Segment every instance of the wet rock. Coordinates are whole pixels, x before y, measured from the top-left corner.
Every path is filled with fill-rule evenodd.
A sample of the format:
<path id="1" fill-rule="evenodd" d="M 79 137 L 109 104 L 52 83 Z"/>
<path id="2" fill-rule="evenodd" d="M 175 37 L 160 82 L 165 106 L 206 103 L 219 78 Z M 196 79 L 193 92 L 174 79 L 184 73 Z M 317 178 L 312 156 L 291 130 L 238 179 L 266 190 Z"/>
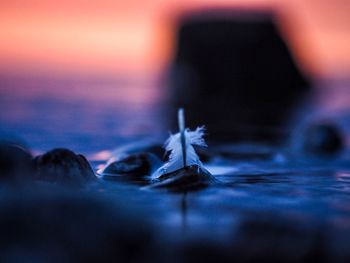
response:
<path id="1" fill-rule="evenodd" d="M 159 181 L 150 186 L 152 188 L 164 188 L 169 190 L 173 192 L 184 192 L 195 191 L 200 190 L 207 187 L 212 184 L 213 184 L 217 181 L 213 175 L 208 171 L 204 168 L 197 165 L 193 165 L 174 171 L 175 172 L 165 174 L 159 177 Z"/>
<path id="2" fill-rule="evenodd" d="M 152 140 L 147 140 L 143 141 L 139 141 L 127 144 L 123 146 L 119 147 L 112 152 L 111 157 L 116 159 L 125 158 L 131 155 L 139 153 L 151 153 L 157 156 L 159 159 L 164 160 L 164 158 L 166 158 L 162 144 L 155 142 Z"/>
<path id="3" fill-rule="evenodd" d="M 160 159 L 164 159 L 164 149 L 162 145 L 160 144 L 152 144 L 148 146 L 138 150 L 138 152 L 141 152 L 150 153 L 156 156 Z"/>
<path id="4" fill-rule="evenodd" d="M 159 158 L 155 155 L 151 153 L 141 153 L 133 154 L 119 161 L 112 162 L 103 170 L 101 174 L 103 179 L 112 180 L 118 178 L 116 177 L 125 176 L 141 178 L 145 176 L 150 175 L 154 171 L 161 166 L 161 162 Z"/>
<path id="5" fill-rule="evenodd" d="M 42 155 L 36 157 L 33 161 L 35 169 L 35 179 L 59 184 L 68 185 L 80 185 L 87 182 L 94 180 L 96 177 L 89 163 L 83 155 L 77 154 L 67 149 L 54 149 Z"/>
<path id="6" fill-rule="evenodd" d="M 329 123 L 322 123 L 318 124 L 314 124 L 310 126 L 305 130 L 303 142 L 303 149 L 306 153 L 314 155 L 323 156 L 331 156 L 341 152 L 344 146 L 343 138 L 340 132 L 336 126 Z"/>
<path id="7" fill-rule="evenodd" d="M 32 157 L 29 151 L 20 145 L 12 143 L 6 142 L 0 142 L 0 180 L 4 182 L 17 182 L 26 181 L 32 179 L 33 171 L 33 167 L 31 161 Z"/>

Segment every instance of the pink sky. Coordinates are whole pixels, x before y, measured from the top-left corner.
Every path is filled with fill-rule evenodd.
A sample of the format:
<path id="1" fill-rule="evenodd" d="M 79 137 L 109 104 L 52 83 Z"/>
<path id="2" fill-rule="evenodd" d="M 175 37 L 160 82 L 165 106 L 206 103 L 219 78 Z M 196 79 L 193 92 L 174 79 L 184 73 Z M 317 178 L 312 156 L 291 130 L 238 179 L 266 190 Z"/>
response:
<path id="1" fill-rule="evenodd" d="M 283 31 L 295 55 L 300 62 L 300 66 L 309 72 L 323 75 L 348 72 L 350 68 L 350 3 L 346 0 L 238 0 L 76 0 L 1 0 L 0 5 L 0 67 L 1 71 L 20 72 L 47 71 L 59 73 L 75 73 L 84 74 L 89 73 L 113 75 L 119 72 L 154 72 L 164 67 L 171 56 L 175 22 L 178 15 L 189 10 L 210 6 L 228 6 L 244 8 L 272 8 L 278 12 Z"/>

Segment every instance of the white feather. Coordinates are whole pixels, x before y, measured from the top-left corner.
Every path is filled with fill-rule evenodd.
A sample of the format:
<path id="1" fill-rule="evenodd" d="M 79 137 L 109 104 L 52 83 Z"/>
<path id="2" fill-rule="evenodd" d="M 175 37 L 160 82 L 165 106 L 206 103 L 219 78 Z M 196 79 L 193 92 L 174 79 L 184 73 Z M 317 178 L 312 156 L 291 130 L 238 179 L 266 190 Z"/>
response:
<path id="1" fill-rule="evenodd" d="M 151 177 L 152 179 L 156 179 L 160 177 L 160 176 L 164 174 L 173 172 L 179 169 L 183 168 L 183 161 L 181 141 L 181 133 L 179 132 L 170 136 L 165 143 L 165 148 L 167 152 L 170 152 L 169 160 L 162 166 L 153 173 Z M 187 166 L 194 165 L 203 166 L 200 160 L 198 155 L 197 155 L 193 146 L 194 145 L 202 146 L 206 147 L 207 145 L 203 139 L 205 129 L 203 125 L 202 127 L 197 127 L 196 130 L 192 131 L 188 129 L 185 129 L 186 151 L 187 155 L 186 156 L 186 162 Z"/>

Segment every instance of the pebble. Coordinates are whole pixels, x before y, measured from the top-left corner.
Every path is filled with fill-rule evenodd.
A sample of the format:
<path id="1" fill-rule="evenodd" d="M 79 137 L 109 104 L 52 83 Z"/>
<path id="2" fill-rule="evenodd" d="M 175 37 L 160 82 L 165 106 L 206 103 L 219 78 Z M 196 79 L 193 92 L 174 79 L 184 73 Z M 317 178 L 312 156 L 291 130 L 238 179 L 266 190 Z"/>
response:
<path id="1" fill-rule="evenodd" d="M 338 128 L 334 125 L 326 123 L 322 123 L 318 124 L 314 124 L 308 127 L 305 132 L 304 136 L 303 148 L 305 152 L 313 155 L 324 156 L 331 156 L 341 152 L 344 146 L 343 139 Z"/>
<path id="2" fill-rule="evenodd" d="M 48 182 L 66 185 L 81 185 L 87 182 L 95 180 L 97 178 L 94 173 L 89 163 L 85 157 L 81 154 L 77 154 L 67 149 L 59 148 L 50 151 L 33 159 L 34 166 L 35 170 L 35 179 Z"/>
<path id="3" fill-rule="evenodd" d="M 16 182 L 27 181 L 32 179 L 33 169 L 31 161 L 32 157 L 31 153 L 26 149 L 20 145 L 12 143 L 4 142 L 0 142 L 0 180 L 4 182 Z"/>
<path id="4" fill-rule="evenodd" d="M 103 179 L 110 180 L 116 179 L 121 177 L 140 178 L 151 175 L 156 169 L 160 167 L 162 163 L 159 158 L 155 155 L 147 152 L 132 154 L 125 158 L 121 160 L 110 163 L 102 172 L 101 175 Z"/>

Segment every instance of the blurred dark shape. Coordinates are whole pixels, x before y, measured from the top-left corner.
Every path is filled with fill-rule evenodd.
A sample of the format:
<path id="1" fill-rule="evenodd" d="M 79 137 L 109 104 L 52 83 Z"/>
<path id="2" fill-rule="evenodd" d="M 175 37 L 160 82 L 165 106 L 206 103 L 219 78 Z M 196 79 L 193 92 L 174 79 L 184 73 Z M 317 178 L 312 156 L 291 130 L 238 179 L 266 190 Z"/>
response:
<path id="1" fill-rule="evenodd" d="M 298 69 L 276 25 L 273 14 L 265 12 L 249 12 L 210 11 L 200 12 L 186 16 L 181 20 L 177 34 L 177 47 L 170 78 L 173 111 L 182 106 L 186 109 L 186 122 L 191 128 L 203 124 L 207 126 L 209 139 L 217 141 L 258 140 L 277 141 L 284 136 L 283 128 L 297 104 L 310 88 L 309 82 Z M 174 122 L 172 128 L 177 129 Z"/>
<path id="2" fill-rule="evenodd" d="M 213 175 L 211 175 L 209 171 L 199 166 L 195 165 L 191 165 L 180 169 L 170 173 L 165 174 L 159 177 L 160 182 L 154 183 L 150 188 L 163 188 L 168 190 L 172 192 L 181 193 L 193 191 L 197 191 L 207 187 L 217 182 Z"/>
<path id="3" fill-rule="evenodd" d="M 182 258 L 180 262 L 189 263 L 202 262 L 211 263 L 218 262 L 222 263 L 241 262 L 236 260 L 236 258 L 232 256 L 230 252 L 221 244 L 215 243 L 211 241 L 203 240 L 197 240 L 199 241 L 192 242 L 183 247 L 183 250 L 180 254 Z"/>
<path id="4" fill-rule="evenodd" d="M 33 161 L 35 169 L 35 179 L 48 182 L 66 185 L 77 186 L 83 185 L 85 183 L 97 179 L 88 161 L 83 155 L 77 154 L 67 149 L 54 149 L 42 155 L 35 157 Z"/>
<path id="5" fill-rule="evenodd" d="M 118 177 L 123 176 L 142 177 L 150 175 L 154 171 L 161 166 L 162 163 L 159 158 L 155 155 L 151 153 L 136 153 L 138 154 L 133 154 L 121 160 L 110 163 L 102 172 L 103 179 L 109 180 Z"/>
<path id="6" fill-rule="evenodd" d="M 238 230 L 234 232 L 234 236 L 226 243 L 217 243 L 210 241 L 200 240 L 191 243 L 184 247 L 182 253 L 184 256 L 183 262 L 279 262 L 332 262 L 329 257 L 330 252 L 326 246 L 326 237 L 322 232 L 322 225 L 316 225 L 312 227 L 306 227 L 296 220 L 281 217 L 275 214 L 268 216 L 261 214 L 243 219 Z"/>
<path id="7" fill-rule="evenodd" d="M 344 146 L 344 142 L 341 134 L 338 128 L 334 124 L 328 123 L 319 123 L 317 124 L 313 124 L 306 128 L 305 132 L 303 132 L 303 149 L 306 153 L 319 156 L 333 156 L 339 153 L 343 150 Z"/>
<path id="8" fill-rule="evenodd" d="M 66 192 L 62 191 L 53 191 L 49 194 L 37 193 L 20 196 L 16 194 L 16 196 L 11 195 L 7 197 L 2 196 L 0 203 L 0 246 L 1 250 L 0 257 L 0 262 L 113 262 L 140 262 L 148 254 L 152 241 L 151 228 L 142 217 L 135 215 L 114 201 L 111 209 L 111 200 L 104 202 L 81 193 L 75 194 Z"/>
<path id="9" fill-rule="evenodd" d="M 33 179 L 33 168 L 31 160 L 32 160 L 32 156 L 30 152 L 25 148 L 22 145 L 7 141 L 2 141 L 0 144 L 0 181 L 7 183 L 17 183 L 26 182 Z"/>
<path id="10" fill-rule="evenodd" d="M 256 262 L 262 259 L 266 262 L 329 262 L 326 254 L 330 252 L 326 250 L 327 238 L 323 230 L 324 225 L 317 223 L 311 226 L 302 224 L 302 220 L 295 218 L 266 213 L 266 215 L 254 216 L 250 216 L 243 221 L 240 226 L 237 235 L 237 239 L 230 251 L 234 255 L 238 262 Z"/>
<path id="11" fill-rule="evenodd" d="M 270 160 L 274 157 L 276 153 L 276 149 L 274 147 L 268 146 L 261 144 L 251 144 L 243 143 L 241 144 L 237 144 L 221 145 L 214 148 L 214 150 L 217 154 L 219 156 L 227 159 L 231 159 L 236 161 L 240 160 L 244 161 L 248 160 L 251 161 L 266 160 Z"/>
<path id="12" fill-rule="evenodd" d="M 165 150 L 162 144 L 158 143 L 151 139 L 149 141 L 148 139 L 143 141 L 138 141 L 131 143 L 129 143 L 125 145 L 114 150 L 113 155 L 114 157 L 121 158 L 125 158 L 133 154 L 144 153 L 150 153 L 156 155 L 159 159 L 164 160 L 166 157 Z"/>
<path id="13" fill-rule="evenodd" d="M 156 156 L 160 159 L 163 160 L 165 157 L 165 151 L 162 145 L 158 144 L 152 144 L 147 147 L 139 149 L 139 152 L 142 152 L 154 154 Z"/>

